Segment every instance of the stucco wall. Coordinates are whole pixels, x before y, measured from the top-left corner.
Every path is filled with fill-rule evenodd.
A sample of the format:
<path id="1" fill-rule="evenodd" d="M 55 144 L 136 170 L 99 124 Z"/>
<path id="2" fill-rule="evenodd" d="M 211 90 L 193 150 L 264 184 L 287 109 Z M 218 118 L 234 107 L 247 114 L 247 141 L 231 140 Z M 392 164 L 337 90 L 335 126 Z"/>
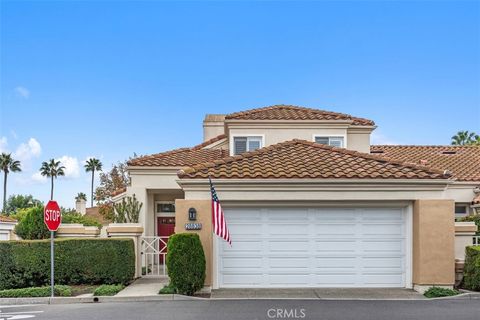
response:
<path id="1" fill-rule="evenodd" d="M 455 278 L 455 270 L 454 243 L 455 239 L 454 214 L 454 200 L 418 200 L 414 202 L 413 219 L 413 282 L 415 286 L 442 285 L 450 286 L 454 284 Z"/>
<path id="2" fill-rule="evenodd" d="M 187 232 L 198 233 L 204 249 L 206 261 L 206 275 L 205 286 L 212 286 L 212 262 L 213 246 L 211 216 L 211 200 L 188 200 L 178 199 L 175 201 L 176 207 L 176 218 L 175 233 L 183 233 Z M 188 221 L 188 212 L 189 208 L 195 208 L 197 213 L 197 218 L 196 223 L 202 223 L 202 230 L 185 230 L 185 224 L 192 221 Z"/>

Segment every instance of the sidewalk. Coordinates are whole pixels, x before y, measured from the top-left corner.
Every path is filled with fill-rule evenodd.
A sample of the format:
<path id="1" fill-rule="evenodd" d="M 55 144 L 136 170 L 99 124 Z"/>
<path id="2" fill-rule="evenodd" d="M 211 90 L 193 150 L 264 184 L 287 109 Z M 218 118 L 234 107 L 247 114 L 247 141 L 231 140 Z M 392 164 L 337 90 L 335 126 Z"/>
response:
<path id="1" fill-rule="evenodd" d="M 136 280 L 124 289 L 114 296 L 116 297 L 141 297 L 158 295 L 160 289 L 169 283 L 169 277 L 157 277 L 155 278 L 140 278 Z"/>

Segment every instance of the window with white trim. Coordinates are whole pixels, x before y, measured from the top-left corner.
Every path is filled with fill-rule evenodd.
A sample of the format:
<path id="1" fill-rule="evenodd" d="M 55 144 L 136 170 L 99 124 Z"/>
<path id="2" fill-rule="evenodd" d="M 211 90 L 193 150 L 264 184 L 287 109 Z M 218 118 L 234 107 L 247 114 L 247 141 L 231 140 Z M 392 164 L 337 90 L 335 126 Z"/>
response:
<path id="1" fill-rule="evenodd" d="M 344 146 L 344 137 L 324 136 L 315 136 L 315 142 L 321 144 L 329 145 L 331 146 L 343 148 Z"/>
<path id="2" fill-rule="evenodd" d="M 234 137 L 233 140 L 234 153 L 235 155 L 247 152 L 256 150 L 262 147 L 262 137 L 258 136 L 248 136 L 244 137 Z"/>
<path id="3" fill-rule="evenodd" d="M 455 204 L 455 217 L 464 217 L 468 215 L 469 213 L 469 206 L 468 204 L 456 203 Z"/>

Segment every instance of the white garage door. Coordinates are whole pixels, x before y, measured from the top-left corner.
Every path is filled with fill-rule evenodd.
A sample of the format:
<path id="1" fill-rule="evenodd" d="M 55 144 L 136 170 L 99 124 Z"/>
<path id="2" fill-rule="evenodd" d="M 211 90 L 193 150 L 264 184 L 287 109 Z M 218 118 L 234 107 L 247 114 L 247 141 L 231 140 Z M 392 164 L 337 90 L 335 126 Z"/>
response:
<path id="1" fill-rule="evenodd" d="M 406 287 L 406 227 L 404 210 L 400 208 L 360 208 L 356 209 L 344 208 L 325 208 L 285 209 L 273 208 L 251 209 L 225 209 L 226 218 L 232 239 L 232 248 L 222 240 L 218 248 L 218 287 Z"/>
<path id="2" fill-rule="evenodd" d="M 9 240 L 9 235 L 8 233 L 0 232 L 0 241 L 3 240 Z"/>

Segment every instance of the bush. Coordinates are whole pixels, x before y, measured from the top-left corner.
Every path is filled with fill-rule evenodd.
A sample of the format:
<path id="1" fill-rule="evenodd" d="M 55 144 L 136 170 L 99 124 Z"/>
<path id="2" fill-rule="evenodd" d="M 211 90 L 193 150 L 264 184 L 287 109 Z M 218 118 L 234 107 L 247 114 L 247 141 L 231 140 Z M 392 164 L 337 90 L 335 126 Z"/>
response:
<path id="1" fill-rule="evenodd" d="M 460 293 L 459 291 L 445 288 L 437 287 L 432 287 L 428 289 L 424 294 L 425 297 L 430 298 L 443 297 L 452 296 L 456 295 Z"/>
<path id="2" fill-rule="evenodd" d="M 173 283 L 169 283 L 169 284 L 165 286 L 161 289 L 160 288 L 159 294 L 176 294 L 177 292 L 176 288 L 171 284 Z"/>
<path id="3" fill-rule="evenodd" d="M 56 239 L 55 244 L 55 284 L 126 284 L 133 279 L 135 271 L 135 258 L 134 245 L 132 239 Z M 50 240 L 41 241 L 8 241 L 0 242 L 0 289 L 22 288 L 47 285 L 50 281 Z"/>
<path id="4" fill-rule="evenodd" d="M 92 294 L 95 296 L 113 296 L 125 288 L 125 286 L 121 284 L 117 285 L 102 285 L 95 289 L 94 293 Z"/>
<path id="5" fill-rule="evenodd" d="M 44 287 L 32 287 L 28 288 L 16 289 L 0 290 L 0 298 L 8 298 L 31 297 L 49 297 L 51 294 L 51 286 L 46 286 Z M 59 296 L 66 297 L 72 295 L 72 291 L 70 287 L 65 285 L 58 285 L 54 286 L 54 296 Z"/>
<path id="6" fill-rule="evenodd" d="M 181 233 L 170 236 L 166 250 L 168 251 L 166 259 L 168 271 L 172 286 L 177 289 L 180 294 L 192 295 L 203 287 L 206 275 L 206 264 L 204 252 L 199 236 L 194 233 Z"/>
<path id="7" fill-rule="evenodd" d="M 102 228 L 102 224 L 98 221 L 92 217 L 83 215 L 73 210 L 66 210 L 66 211 L 62 213 L 62 223 L 69 224 L 75 224 L 73 223 L 81 224 L 85 226 L 95 226 L 99 228 Z"/>
<path id="8" fill-rule="evenodd" d="M 25 212 L 21 214 L 21 218 L 15 228 L 15 233 L 23 239 L 28 240 L 46 239 L 50 237 L 50 232 L 47 228 L 44 223 L 43 217 L 44 213 L 43 207 L 37 206 L 25 210 Z"/>
<path id="9" fill-rule="evenodd" d="M 463 284 L 466 289 L 480 291 L 480 246 L 471 246 L 466 248 L 466 256 L 464 269 L 464 273 Z"/>

